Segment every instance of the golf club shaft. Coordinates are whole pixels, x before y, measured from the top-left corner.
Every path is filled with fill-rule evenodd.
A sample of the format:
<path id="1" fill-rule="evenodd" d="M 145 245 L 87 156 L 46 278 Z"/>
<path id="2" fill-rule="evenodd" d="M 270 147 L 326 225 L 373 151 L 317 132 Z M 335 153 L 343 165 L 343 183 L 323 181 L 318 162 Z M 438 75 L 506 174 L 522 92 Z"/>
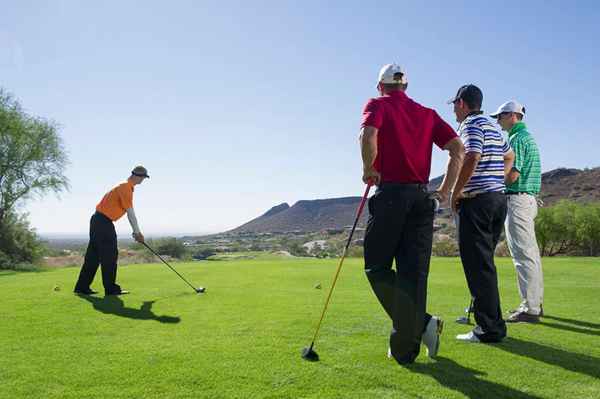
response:
<path id="1" fill-rule="evenodd" d="M 472 296 L 468 310 L 468 314 L 467 318 L 470 322 L 470 316 L 473 309 L 474 299 Z"/>
<path id="2" fill-rule="evenodd" d="M 145 242 L 141 243 L 156 256 L 167 266 L 174 272 L 184 281 L 197 293 L 197 289 L 189 282 L 179 273 L 164 259 L 147 244 Z"/>
<path id="3" fill-rule="evenodd" d="M 315 342 L 322 322 L 332 295 L 333 290 L 340 272 L 349 247 L 351 242 L 352 237 L 362 212 L 372 184 L 367 184 L 366 188 L 358 209 L 354 223 L 349 235 L 348 240 L 345 247 L 341 258 L 334 276 L 332 284 L 325 302 L 325 304 L 318 323 L 310 346 L 311 351 Z"/>

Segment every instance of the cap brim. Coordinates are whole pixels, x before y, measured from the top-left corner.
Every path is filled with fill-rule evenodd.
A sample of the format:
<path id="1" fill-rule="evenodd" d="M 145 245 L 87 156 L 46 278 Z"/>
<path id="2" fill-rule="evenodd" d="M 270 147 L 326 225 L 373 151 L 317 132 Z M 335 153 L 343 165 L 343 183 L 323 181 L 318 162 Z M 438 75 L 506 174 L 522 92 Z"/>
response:
<path id="1" fill-rule="evenodd" d="M 452 104 L 458 100 L 458 98 L 454 98 L 447 101 L 448 106 L 450 104 Z"/>
<path id="2" fill-rule="evenodd" d="M 493 118 L 497 118 L 500 114 L 500 112 L 498 112 L 496 113 L 490 114 L 489 116 Z"/>

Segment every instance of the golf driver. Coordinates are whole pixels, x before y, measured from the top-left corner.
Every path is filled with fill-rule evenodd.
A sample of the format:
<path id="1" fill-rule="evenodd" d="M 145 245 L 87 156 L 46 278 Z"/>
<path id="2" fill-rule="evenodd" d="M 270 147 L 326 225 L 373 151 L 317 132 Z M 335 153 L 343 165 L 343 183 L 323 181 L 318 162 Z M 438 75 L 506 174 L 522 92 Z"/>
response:
<path id="1" fill-rule="evenodd" d="M 196 288 L 189 282 L 179 273 L 164 259 L 147 244 L 145 242 L 141 243 L 151 252 L 156 256 L 167 266 L 174 272 L 184 281 L 198 294 L 204 293 L 207 290 L 203 287 L 200 287 Z"/>
<path id="2" fill-rule="evenodd" d="M 333 281 L 326 300 L 310 346 L 303 349 L 302 352 L 302 359 L 309 361 L 319 361 L 319 356 L 314 350 L 314 345 L 322 322 L 330 300 L 334 288 L 342 266 L 344 260 L 351 242 L 353 234 L 357 225 L 366 201 L 372 184 L 367 184 L 365 191 L 357 211 L 355 220 L 347 241 L 338 266 L 334 276 Z"/>

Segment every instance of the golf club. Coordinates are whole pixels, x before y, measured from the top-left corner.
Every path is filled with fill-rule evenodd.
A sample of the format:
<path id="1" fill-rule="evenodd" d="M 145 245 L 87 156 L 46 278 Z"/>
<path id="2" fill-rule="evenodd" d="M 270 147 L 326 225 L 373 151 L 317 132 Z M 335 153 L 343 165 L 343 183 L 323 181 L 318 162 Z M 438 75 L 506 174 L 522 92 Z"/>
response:
<path id="1" fill-rule="evenodd" d="M 351 242 L 353 234 L 355 230 L 369 193 L 372 184 L 367 184 L 365 191 L 358 208 L 352 229 L 351 230 L 338 266 L 334 276 L 333 281 L 326 300 L 310 346 L 303 349 L 302 352 L 302 359 L 309 361 L 319 361 L 319 356 L 314 350 L 314 345 L 322 322 L 325 314 L 334 288 L 342 266 L 344 260 Z"/>
<path id="2" fill-rule="evenodd" d="M 457 318 L 456 322 L 460 324 L 471 324 L 470 317 L 471 314 L 473 310 L 473 304 L 474 298 L 471 298 L 470 304 L 469 304 L 468 308 L 465 309 L 466 314 L 467 312 L 467 316 L 462 316 Z"/>
<path id="3" fill-rule="evenodd" d="M 193 289 L 198 294 L 204 293 L 207 289 L 203 287 L 200 287 L 196 288 L 179 273 L 164 259 L 155 251 L 147 244 L 144 242 L 141 243 L 151 252 L 156 256 L 167 266 L 174 272 Z"/>

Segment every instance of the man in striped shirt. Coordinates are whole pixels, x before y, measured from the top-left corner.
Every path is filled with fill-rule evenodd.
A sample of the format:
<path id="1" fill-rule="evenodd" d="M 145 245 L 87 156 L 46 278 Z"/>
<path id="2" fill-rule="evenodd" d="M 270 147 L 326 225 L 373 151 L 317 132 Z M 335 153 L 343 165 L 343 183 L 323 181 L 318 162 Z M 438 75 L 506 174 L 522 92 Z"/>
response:
<path id="1" fill-rule="evenodd" d="M 507 322 L 525 322 L 536 323 L 542 315 L 543 285 L 543 279 L 541 259 L 535 232 L 535 218 L 537 214 L 537 199 L 541 186 L 541 165 L 538 147 L 533 137 L 528 131 L 526 126 L 522 121 L 526 109 L 519 103 L 513 100 L 502 104 L 492 116 L 497 119 L 498 123 L 509 134 L 509 142 L 515 153 L 515 163 L 506 177 L 508 210 L 505 228 L 507 242 L 516 269 L 518 285 L 521 302 L 519 306 L 508 318 Z"/>
<path id="2" fill-rule="evenodd" d="M 506 335 L 506 325 L 501 312 L 496 269 L 494 262 L 494 252 L 502 231 L 507 211 L 504 179 L 513 162 L 514 154 L 503 136 L 488 117 L 484 116 L 481 108 L 483 97 L 481 90 L 477 86 L 470 84 L 461 87 L 450 103 L 454 104 L 454 112 L 460 125 L 458 131 L 465 148 L 465 158 L 451 198 L 451 204 L 454 211 L 458 213 L 459 247 L 462 262 L 467 281 L 473 300 L 473 310 L 477 326 L 469 333 L 457 335 L 458 340 L 470 342 L 500 342 Z"/>

